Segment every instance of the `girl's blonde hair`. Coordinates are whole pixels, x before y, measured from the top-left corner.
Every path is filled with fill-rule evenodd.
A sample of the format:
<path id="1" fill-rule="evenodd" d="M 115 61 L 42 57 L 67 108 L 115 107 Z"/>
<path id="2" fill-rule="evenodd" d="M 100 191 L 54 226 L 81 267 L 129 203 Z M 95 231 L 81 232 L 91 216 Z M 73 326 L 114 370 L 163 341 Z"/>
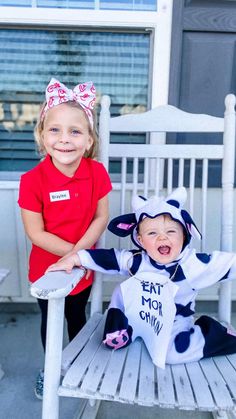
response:
<path id="1" fill-rule="evenodd" d="M 69 106 L 77 108 L 82 111 L 86 119 L 88 124 L 89 134 L 92 137 L 93 141 L 92 145 L 89 150 L 85 152 L 84 157 L 90 158 L 93 159 L 97 157 L 98 153 L 98 136 L 96 127 L 97 125 L 96 111 L 94 109 L 92 110 L 93 118 L 93 128 L 92 128 L 87 115 L 81 106 L 81 105 L 74 101 L 67 101 L 69 102 L 64 102 Z M 46 104 L 46 102 L 44 102 L 41 108 L 41 109 L 34 131 L 35 142 L 36 142 L 38 150 L 41 156 L 45 156 L 46 154 L 46 150 L 43 142 L 42 135 L 44 127 L 44 119 L 46 118 L 42 118 L 42 113 Z M 56 105 L 59 106 L 61 105 Z"/>

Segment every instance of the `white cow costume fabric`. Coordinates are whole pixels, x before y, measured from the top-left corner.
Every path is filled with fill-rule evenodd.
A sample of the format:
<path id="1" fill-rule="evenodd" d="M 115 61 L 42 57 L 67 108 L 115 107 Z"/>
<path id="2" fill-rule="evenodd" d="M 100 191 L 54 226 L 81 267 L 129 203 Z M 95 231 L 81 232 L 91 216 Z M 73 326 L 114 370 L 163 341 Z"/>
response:
<path id="1" fill-rule="evenodd" d="M 228 329 L 212 318 L 207 316 L 202 316 L 195 321 L 194 316 L 195 300 L 199 290 L 221 281 L 226 281 L 236 277 L 236 254 L 216 251 L 210 254 L 198 253 L 188 246 L 193 236 L 200 238 L 200 234 L 189 213 L 183 207 L 187 196 L 185 188 L 177 188 L 168 198 L 152 197 L 147 200 L 136 196 L 133 200 L 133 213 L 117 217 L 110 222 L 108 229 L 117 235 L 123 237 L 131 235 L 132 240 L 138 249 L 134 250 L 101 249 L 89 250 L 82 250 L 78 252 L 82 265 L 87 268 L 109 274 L 118 274 L 130 277 L 116 287 L 113 293 L 107 316 L 104 334 L 104 342 L 117 349 L 128 344 L 138 336 L 143 339 L 155 364 L 163 369 L 166 363 L 172 364 L 195 361 L 205 357 L 232 353 L 236 352 L 236 337 L 232 328 Z M 177 259 L 166 265 L 161 265 L 149 257 L 139 242 L 137 236 L 137 225 L 146 217 L 152 218 L 167 213 L 184 227 L 185 239 L 183 248 Z"/>

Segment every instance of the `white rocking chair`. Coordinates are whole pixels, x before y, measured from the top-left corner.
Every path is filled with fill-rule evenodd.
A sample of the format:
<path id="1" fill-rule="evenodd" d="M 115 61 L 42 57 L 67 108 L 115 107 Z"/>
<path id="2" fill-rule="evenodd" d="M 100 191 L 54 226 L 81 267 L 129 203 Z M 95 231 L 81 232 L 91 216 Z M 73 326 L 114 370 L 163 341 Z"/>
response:
<path id="1" fill-rule="evenodd" d="M 102 343 L 102 338 L 105 316 L 101 313 L 103 295 L 101 282 L 105 279 L 98 275 L 93 287 L 91 304 L 92 314 L 86 325 L 73 341 L 62 352 L 64 308 L 64 298 L 81 277 L 81 270 L 75 269 L 71 275 L 54 273 L 42 278 L 31 286 L 32 295 L 39 298 L 47 298 L 49 302 L 43 409 L 42 419 L 59 419 L 59 397 L 76 397 L 93 401 L 84 405 L 77 417 L 89 419 L 95 417 L 101 400 L 106 400 L 139 405 L 192 410 L 211 411 L 215 417 L 233 417 L 236 404 L 236 355 L 216 357 L 187 364 L 175 365 L 167 365 L 165 370 L 158 369 L 152 362 L 142 341 L 138 339 L 126 348 L 116 351 L 109 350 Z M 113 193 L 116 200 L 119 196 L 120 207 L 115 216 L 126 210 L 131 194 L 138 192 L 143 195 L 157 194 L 163 187 L 163 180 L 166 176 L 166 188 L 169 193 L 174 186 L 182 186 L 187 179 L 189 202 L 189 210 L 192 214 L 196 205 L 201 216 L 200 229 L 203 235 L 203 251 L 206 247 L 206 219 L 207 211 L 214 213 L 215 202 L 212 198 L 212 190 L 208 186 L 209 163 L 216 159 L 222 166 L 221 186 L 218 190 L 220 211 L 220 220 L 213 223 L 212 234 L 220 230 L 219 249 L 232 252 L 233 218 L 233 194 L 235 149 L 235 96 L 227 95 L 225 103 L 226 107 L 225 114 L 222 118 L 207 115 L 187 113 L 172 106 L 162 106 L 141 114 L 133 114 L 111 118 L 109 112 L 109 97 L 103 97 L 100 119 L 101 159 L 107 167 L 109 158 L 121 159 L 121 180 L 114 184 Z M 209 144 L 200 145 L 178 144 L 109 144 L 110 132 L 162 132 L 188 133 L 193 132 L 204 133 L 215 132 L 223 134 L 223 143 L 219 145 Z M 230 323 L 231 305 L 230 283 L 221 285 L 219 299 L 219 319 Z M 201 185 L 196 184 L 196 168 L 201 171 Z M 132 162 L 132 173 L 127 174 L 127 162 Z M 106 246 L 106 234 L 99 245 Z M 177 175 L 174 173 L 177 165 Z"/>

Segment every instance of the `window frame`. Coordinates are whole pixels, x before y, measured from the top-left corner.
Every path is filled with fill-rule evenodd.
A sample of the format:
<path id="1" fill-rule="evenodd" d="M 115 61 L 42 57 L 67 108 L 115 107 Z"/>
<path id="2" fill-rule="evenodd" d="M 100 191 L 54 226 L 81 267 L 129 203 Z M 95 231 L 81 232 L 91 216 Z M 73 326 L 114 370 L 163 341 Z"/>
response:
<path id="1" fill-rule="evenodd" d="M 81 9 L 65 9 L 28 7 L 0 7 L 0 26 L 18 25 L 29 26 L 42 27 L 53 26 L 62 28 L 67 27 L 87 28 L 110 29 L 131 29 L 129 30 L 141 29 L 151 31 L 153 35 L 153 53 L 150 80 L 150 90 L 151 108 L 159 105 L 168 104 L 170 60 L 172 20 L 173 0 L 158 0 L 158 4 L 157 11 L 146 12 L 144 11 L 120 11 Z M 158 57 L 162 57 L 160 61 Z"/>
<path id="2" fill-rule="evenodd" d="M 158 6 L 157 11 L 146 12 L 142 11 L 96 10 L 86 9 L 66 9 L 27 7 L 0 7 L 0 28 L 12 27 L 17 28 L 21 27 L 25 29 L 50 28 L 61 30 L 65 29 L 90 30 L 107 30 L 140 31 L 138 30 L 151 32 L 152 44 L 149 80 L 149 101 L 148 106 L 151 108 L 168 103 L 171 43 L 172 21 L 173 0 L 158 0 Z M 18 172 L 0 172 L 0 179 L 15 179 L 21 174 Z M 153 143 L 161 143 L 165 142 L 165 138 L 160 134 L 152 134 L 150 141 Z"/>

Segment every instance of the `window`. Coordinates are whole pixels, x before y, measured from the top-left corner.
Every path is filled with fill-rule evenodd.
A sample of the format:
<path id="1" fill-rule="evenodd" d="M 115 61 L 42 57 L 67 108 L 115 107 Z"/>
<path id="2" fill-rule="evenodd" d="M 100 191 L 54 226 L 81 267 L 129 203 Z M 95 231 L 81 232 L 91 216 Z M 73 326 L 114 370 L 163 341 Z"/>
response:
<path id="1" fill-rule="evenodd" d="M 150 33 L 79 32 L 73 31 L 2 29 L 0 33 L 0 54 L 1 58 L 0 81 L 0 171 L 25 171 L 33 167 L 38 161 L 33 138 L 33 130 L 40 106 L 44 99 L 45 88 L 52 75 L 72 88 L 79 82 L 93 80 L 97 90 L 98 102 L 102 95 L 109 94 L 112 102 L 111 112 L 115 115 L 127 112 L 134 108 L 145 110 L 147 105 L 148 97 L 148 89 L 150 42 Z M 139 142 L 144 140 L 140 135 L 132 141 Z M 115 141 L 122 140 L 115 137 Z"/>
<path id="2" fill-rule="evenodd" d="M 96 9 L 119 10 L 136 10 L 157 11 L 157 0 L 89 0 L 85 1 L 81 0 L 16 0 L 0 0 L 0 6 L 34 7 L 57 8 L 64 8 L 87 9 Z"/>
<path id="3" fill-rule="evenodd" d="M 33 139 L 33 128 L 40 104 L 44 98 L 44 90 L 50 78 L 54 76 L 72 88 L 79 81 L 94 80 L 99 95 L 108 94 L 112 97 L 112 115 L 131 111 L 141 111 L 167 102 L 168 98 L 172 13 L 173 0 L 126 0 L 114 1 L 46 0 L 0 0 L 0 88 L 0 179 L 11 179 L 18 178 L 20 172 L 25 171 L 34 166 L 38 160 Z M 113 141 L 144 142 L 144 137 L 135 135 L 128 138 L 113 137 Z M 105 10 L 105 5 L 119 5 L 124 10 Z M 148 5 L 148 8 L 140 12 L 140 8 Z"/>

